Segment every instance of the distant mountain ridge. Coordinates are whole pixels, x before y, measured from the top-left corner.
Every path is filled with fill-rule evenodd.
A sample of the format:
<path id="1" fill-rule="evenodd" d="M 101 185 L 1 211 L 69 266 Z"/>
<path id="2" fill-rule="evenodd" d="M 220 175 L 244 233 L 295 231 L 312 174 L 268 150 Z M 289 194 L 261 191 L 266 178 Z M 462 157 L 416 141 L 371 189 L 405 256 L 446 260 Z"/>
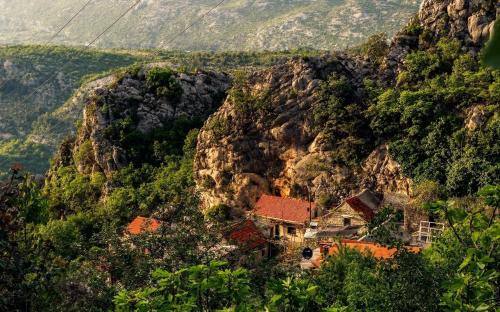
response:
<path id="1" fill-rule="evenodd" d="M 220 0 L 191 0 L 187 1 L 167 0 L 143 0 L 139 6 L 115 26 L 112 31 L 96 44 L 100 47 L 145 48 L 157 48 L 191 50 L 280 50 L 301 47 L 309 47 L 317 49 L 338 49 L 359 44 L 372 34 L 380 32 L 386 32 L 391 35 L 401 28 L 418 9 L 420 0 L 243 0 L 228 0 L 181 36 L 169 44 L 171 38 L 217 4 Z M 4 12 L 0 18 L 0 44 L 8 44 L 45 43 L 86 1 L 62 0 L 20 0 L 16 1 L 0 0 L 0 11 Z M 91 3 L 54 42 L 58 44 L 82 45 L 88 42 L 109 24 L 110 20 L 120 15 L 127 7 L 130 1 L 118 0 L 103 0 Z"/>

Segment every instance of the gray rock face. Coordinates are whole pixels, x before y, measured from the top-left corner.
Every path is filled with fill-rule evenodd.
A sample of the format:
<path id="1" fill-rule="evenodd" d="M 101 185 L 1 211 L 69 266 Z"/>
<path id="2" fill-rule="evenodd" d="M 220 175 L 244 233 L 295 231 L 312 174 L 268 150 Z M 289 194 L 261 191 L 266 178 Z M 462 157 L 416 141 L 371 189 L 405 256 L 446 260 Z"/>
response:
<path id="1" fill-rule="evenodd" d="M 366 63 L 354 60 L 340 54 L 321 58 L 295 59 L 287 64 L 255 73 L 249 77 L 243 88 L 250 94 L 257 95 L 268 94 L 264 99 L 267 108 L 242 109 L 231 95 L 219 110 L 207 120 L 199 135 L 195 165 L 195 176 L 206 208 L 222 202 L 240 208 L 250 208 L 263 192 L 270 192 L 290 197 L 297 185 L 311 185 L 318 197 L 326 193 L 339 200 L 368 183 L 376 184 L 380 181 L 361 181 L 363 168 L 350 169 L 333 161 L 334 147 L 328 146 L 323 133 L 318 130 L 313 119 L 314 106 L 319 100 L 320 83 L 333 73 L 347 77 L 352 85 L 361 86 L 362 77 L 356 73 L 366 71 Z M 371 170 L 383 172 L 387 166 L 387 162 Z"/>
<path id="2" fill-rule="evenodd" d="M 173 120 L 183 117 L 188 119 L 195 118 L 205 119 L 221 105 L 230 82 L 229 76 L 222 73 L 199 71 L 194 74 L 176 74 L 175 79 L 182 90 L 182 94 L 177 97 L 160 96 L 148 86 L 144 76 L 152 66 L 146 66 L 135 76 L 128 74 L 120 80 L 113 76 L 102 80 L 100 84 L 94 84 L 92 88 L 76 99 L 86 104 L 85 105 L 82 124 L 73 141 L 65 143 L 71 145 L 71 154 L 79 171 L 83 173 L 102 172 L 107 175 L 129 163 L 127 152 L 115 142 L 111 141 L 105 133 L 115 122 L 130 118 L 134 119 L 133 128 L 145 134 L 154 129 L 160 128 Z M 82 153 L 91 154 L 86 156 L 74 157 Z M 67 147 L 59 153 L 68 153 Z M 65 159 L 59 155 L 57 159 Z M 65 165 L 64 161 L 59 165 Z"/>
<path id="3" fill-rule="evenodd" d="M 397 72 L 402 68 L 402 61 L 409 52 L 421 48 L 425 48 L 427 43 L 421 37 L 423 33 L 434 38 L 448 37 L 460 40 L 464 45 L 464 52 L 471 51 L 476 54 L 488 39 L 493 28 L 494 21 L 500 16 L 500 2 L 493 0 L 424 0 L 421 4 L 418 15 L 412 20 L 406 28 L 395 35 L 391 43 L 390 51 L 385 61 L 385 75 L 387 79 L 392 79 Z M 411 29 L 410 25 L 421 27 L 422 31 L 418 33 Z"/>
<path id="4" fill-rule="evenodd" d="M 419 11 L 419 18 L 422 26 L 427 29 L 439 35 L 447 35 L 461 40 L 467 44 L 473 45 L 477 45 L 481 44 L 488 39 L 494 21 L 499 11 L 498 4 L 495 0 L 446 0 L 442 1 L 430 0 L 424 0 Z"/>

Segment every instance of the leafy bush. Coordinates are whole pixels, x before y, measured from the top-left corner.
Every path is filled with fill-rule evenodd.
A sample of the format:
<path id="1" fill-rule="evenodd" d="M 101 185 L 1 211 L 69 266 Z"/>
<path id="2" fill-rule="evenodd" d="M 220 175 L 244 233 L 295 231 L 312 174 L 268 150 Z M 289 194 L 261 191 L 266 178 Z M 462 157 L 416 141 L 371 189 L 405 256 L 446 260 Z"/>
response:
<path id="1" fill-rule="evenodd" d="M 461 207 L 454 207 L 452 203 L 440 201 L 426 206 L 432 211 L 442 214 L 447 221 L 448 227 L 443 234 L 425 253 L 430 263 L 440 268 L 440 272 L 444 273 L 442 284 L 444 290 L 441 296 L 441 305 L 448 310 L 475 311 L 493 311 L 499 299 L 499 286 L 497 282 L 499 274 L 499 264 L 498 260 L 500 256 L 497 246 L 499 239 L 500 223 L 496 212 L 500 205 L 500 186 L 489 186 L 482 189 L 479 193 L 485 203 L 468 211 Z"/>
<path id="2" fill-rule="evenodd" d="M 251 311 L 251 289 L 247 271 L 243 269 L 231 270 L 223 268 L 228 264 L 221 262 L 212 262 L 208 265 L 198 265 L 172 273 L 162 270 L 156 270 L 152 275 L 156 282 L 156 286 L 130 292 L 122 291 L 115 297 L 116 311 L 136 311 L 149 310 L 172 311 L 226 311 L 230 309 L 236 311 Z"/>
<path id="3" fill-rule="evenodd" d="M 81 165 L 83 166 L 91 164 L 95 161 L 94 160 L 93 148 L 90 140 L 86 140 L 79 146 L 78 150 L 75 154 L 75 158 L 74 160 L 77 165 Z"/>
<path id="4" fill-rule="evenodd" d="M 230 128 L 229 124 L 226 118 L 223 117 L 218 115 L 217 115 L 210 117 L 210 118 L 207 125 L 207 129 L 211 130 L 213 134 L 216 138 L 220 139 L 229 134 Z"/>
<path id="5" fill-rule="evenodd" d="M 47 182 L 45 186 L 44 191 L 49 201 L 50 208 L 54 218 L 59 218 L 83 211 L 88 211 L 94 209 L 100 196 L 103 181 L 99 179 L 95 185 L 96 180 L 92 181 L 90 176 L 78 173 L 74 167 L 60 167 L 51 177 Z"/>
<path id="6" fill-rule="evenodd" d="M 216 222 L 224 222 L 230 220 L 231 216 L 231 210 L 232 210 L 230 206 L 223 204 L 219 204 L 208 208 L 205 212 L 205 214 L 208 219 L 208 220 Z"/>
<path id="7" fill-rule="evenodd" d="M 244 115 L 252 115 L 258 113 L 263 113 L 268 112 L 270 108 L 269 93 L 268 91 L 262 91 L 258 94 L 253 94 L 247 81 L 248 77 L 245 72 L 241 71 L 234 72 L 233 84 L 231 88 L 228 93 L 229 97 L 232 101 L 236 111 Z"/>
<path id="8" fill-rule="evenodd" d="M 334 157 L 334 161 L 350 165 L 359 164 L 360 161 L 371 152 L 374 143 L 371 130 L 368 126 L 369 120 L 363 115 L 367 105 L 360 98 L 360 91 L 355 91 L 347 78 L 333 75 L 321 85 L 321 100 L 313 109 L 313 117 L 316 131 L 322 131 L 327 138 L 332 150 L 335 151 Z"/>
<path id="9" fill-rule="evenodd" d="M 449 195 L 459 195 L 474 194 L 482 185 L 499 183 L 497 164 L 500 159 L 498 144 L 486 143 L 498 141 L 498 124 L 496 123 L 498 111 L 497 87 L 498 71 L 482 67 L 474 57 L 468 54 L 462 55 L 459 42 L 443 38 L 436 47 L 426 51 L 419 51 L 408 55 L 405 62 L 406 69 L 399 76 L 399 85 L 381 92 L 371 94 L 372 100 L 366 112 L 371 128 L 380 141 L 390 143 L 390 153 L 401 165 L 405 173 L 417 181 L 431 180 L 445 186 Z M 495 104 L 494 108 L 480 108 L 485 119 L 483 125 L 473 131 L 465 130 L 464 112 L 479 103 Z"/>
<path id="10" fill-rule="evenodd" d="M 175 72 L 168 68 L 155 67 L 149 70 L 146 75 L 146 80 L 151 89 L 155 89 L 158 96 L 164 96 L 171 99 L 175 99 L 182 95 L 182 89 L 180 85 L 175 76 Z"/>

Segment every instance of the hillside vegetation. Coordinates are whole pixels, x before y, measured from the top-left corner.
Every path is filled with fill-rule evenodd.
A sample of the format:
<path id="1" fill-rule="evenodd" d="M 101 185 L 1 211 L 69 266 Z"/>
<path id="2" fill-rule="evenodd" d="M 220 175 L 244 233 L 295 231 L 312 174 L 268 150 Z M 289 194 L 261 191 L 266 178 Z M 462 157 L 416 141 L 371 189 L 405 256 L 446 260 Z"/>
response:
<path id="1" fill-rule="evenodd" d="M 171 38 L 220 1 L 216 0 L 197 0 L 191 1 L 157 0 L 155 1 L 144 1 L 107 35 L 97 43 L 99 47 L 138 48 L 156 48 L 190 50 L 217 50 L 221 51 L 234 50 L 283 50 L 300 47 L 309 47 L 317 49 L 337 49 L 358 44 L 372 34 L 380 32 L 394 33 L 417 11 L 420 0 L 387 1 L 377 0 L 297 0 L 290 1 L 260 0 L 235 0 L 227 1 L 203 20 L 195 25 L 186 33 L 172 42 Z M 9 44 L 42 43 L 52 36 L 56 31 L 85 1 L 58 0 L 54 1 L 42 0 L 35 1 L 23 0 L 17 1 L 1 0 L 0 9 L 4 13 L 0 21 L 0 43 Z M 91 3 L 78 19 L 56 39 L 59 44 L 81 45 L 89 41 L 115 17 L 120 15 L 128 6 L 127 2 L 106 0 Z"/>
<path id="2" fill-rule="evenodd" d="M 58 145 L 64 138 L 74 132 L 74 125 L 81 117 L 83 103 L 74 100 L 76 90 L 85 83 L 114 73 L 119 74 L 121 68 L 137 63 L 156 61 L 167 62 L 182 71 L 191 71 L 197 68 L 210 68 L 220 70 L 255 68 L 281 63 L 293 55 L 319 53 L 314 51 L 256 52 L 201 52 L 151 51 L 89 50 L 78 48 L 39 46 L 0 47 L 0 176 L 4 176 L 12 164 L 18 162 L 31 172 L 42 174 L 48 169 L 49 161 Z M 20 146 L 18 151 L 11 150 L 13 145 Z M 50 78 L 57 73 L 56 77 L 45 83 Z M 36 89 L 36 93 L 29 97 Z"/>
<path id="3" fill-rule="evenodd" d="M 115 72 L 110 80 L 96 80 L 97 86 L 85 85 L 71 103 L 84 110 L 73 134 L 61 143 L 44 180 L 24 173 L 17 165 L 10 170 L 8 179 L 0 184 L 0 311 L 118 311 L 246 312 L 255 311 L 286 312 L 401 312 L 498 311 L 500 299 L 500 215 L 500 69 L 482 63 L 483 48 L 498 12 L 493 1 L 426 0 L 419 14 L 388 44 L 380 34 L 354 50 L 326 54 L 304 53 L 282 59 L 273 55 L 229 56 L 245 62 L 274 65 L 230 71 L 185 68 L 157 62 L 128 67 Z M 400 212 L 390 205 L 375 210 L 364 238 L 394 250 L 393 256 L 380 257 L 341 245 L 317 269 L 303 270 L 300 266 L 303 246 L 268 237 L 263 241 L 280 251 L 274 258 L 239 243 L 228 235 L 253 207 L 257 196 L 273 193 L 298 198 L 314 197 L 314 202 L 332 204 L 364 188 L 383 193 L 407 196 L 405 215 L 409 209 L 445 225 L 419 252 L 406 246 L 410 240 L 401 233 Z M 156 231 L 147 226 L 135 236 L 127 227 L 138 215 L 158 220 Z M 24 147 L 20 141 L 5 146 L 6 151 Z M 226 56 L 209 54 L 210 61 Z M 317 248 L 313 239 L 305 246 Z"/>

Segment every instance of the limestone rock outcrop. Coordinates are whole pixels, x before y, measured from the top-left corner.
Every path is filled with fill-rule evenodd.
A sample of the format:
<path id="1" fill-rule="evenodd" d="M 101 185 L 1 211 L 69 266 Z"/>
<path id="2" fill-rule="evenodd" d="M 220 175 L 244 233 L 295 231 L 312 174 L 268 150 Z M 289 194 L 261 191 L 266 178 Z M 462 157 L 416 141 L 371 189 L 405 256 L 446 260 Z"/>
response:
<path id="1" fill-rule="evenodd" d="M 456 38 L 469 45 L 479 46 L 487 40 L 492 29 L 495 20 L 500 11 L 497 0 L 448 0 L 442 1 L 428 0 L 424 0 L 419 11 L 419 19 L 422 26 L 438 35 L 447 35 Z"/>
<path id="2" fill-rule="evenodd" d="M 163 67 L 163 63 L 143 66 L 136 74 L 127 73 L 122 77 L 111 76 L 101 80 L 99 84 L 93 83 L 91 89 L 86 91 L 83 96 L 76 99 L 84 103 L 83 120 L 75 137 L 63 144 L 56 158 L 56 168 L 59 160 L 61 165 L 67 165 L 68 161 L 74 160 L 78 171 L 84 173 L 101 172 L 107 175 L 129 163 L 128 156 L 124 148 L 109 138 L 106 134 L 115 122 L 119 122 L 129 118 L 133 121 L 131 126 L 136 130 L 145 134 L 166 124 L 176 119 L 184 117 L 188 119 L 193 118 L 205 119 L 221 105 L 230 83 L 230 78 L 227 74 L 203 71 L 199 71 L 193 74 L 176 73 L 174 78 L 182 91 L 178 97 L 172 98 L 159 95 L 146 84 L 146 73 L 153 68 Z M 82 160 L 74 156 L 86 152 Z M 63 156 L 68 153 L 74 157 Z"/>
<path id="3" fill-rule="evenodd" d="M 249 77 L 245 87 L 248 93 L 257 96 L 265 94 L 266 109 L 245 109 L 230 95 L 219 111 L 209 118 L 200 132 L 194 170 L 197 183 L 206 207 L 222 203 L 228 204 L 242 210 L 250 208 L 262 193 L 272 193 L 284 196 L 298 195 L 307 185 L 317 198 L 329 195 L 335 203 L 367 186 L 375 190 L 408 193 L 410 181 L 403 176 L 399 167 L 389 156 L 386 147 L 380 147 L 369 156 L 364 165 L 354 168 L 337 163 L 333 159 L 335 148 L 329 145 L 324 134 L 315 123 L 313 116 L 314 106 L 320 99 L 320 85 L 332 72 L 348 78 L 351 85 L 360 86 L 364 76 L 356 73 L 366 71 L 366 64 L 340 54 L 334 56 L 303 59 L 297 58 L 284 65 L 255 73 Z"/>
<path id="4" fill-rule="evenodd" d="M 361 165 L 347 166 L 334 161 L 335 147 L 329 145 L 320 125 L 315 124 L 313 116 L 315 104 L 319 101 L 319 88 L 328 76 L 334 73 L 347 79 L 354 90 L 361 89 L 363 79 L 378 76 L 389 85 L 394 85 L 397 73 L 404 67 L 403 60 L 407 54 L 418 49 L 424 50 L 440 38 L 447 37 L 459 40 L 463 43 L 464 52 L 476 53 L 488 38 L 493 23 L 499 12 L 498 3 L 492 0 L 424 0 L 418 13 L 408 26 L 394 37 L 381 68 L 370 67 L 369 60 L 338 54 L 315 58 L 295 59 L 284 65 L 254 73 L 246 80 L 244 88 L 248 94 L 259 99 L 260 106 L 249 108 L 236 97 L 229 96 L 222 107 L 206 122 L 199 136 L 197 153 L 195 161 L 195 176 L 205 207 L 225 203 L 242 210 L 251 208 L 261 193 L 272 193 L 284 196 L 296 195 L 308 188 L 318 199 L 328 195 L 333 202 L 338 202 L 347 196 L 365 187 L 389 194 L 398 194 L 405 198 L 410 195 L 412 181 L 404 175 L 399 165 L 390 157 L 387 145 L 377 146 Z"/>
<path id="5" fill-rule="evenodd" d="M 464 52 L 470 51 L 476 54 L 489 38 L 496 18 L 500 16 L 500 2 L 493 0 L 423 0 L 418 13 L 409 23 L 406 27 L 395 35 L 392 40 L 390 50 L 385 60 L 385 73 L 386 79 L 392 79 L 402 67 L 405 56 L 412 51 L 419 49 L 425 49 L 430 41 L 445 37 L 457 39 L 461 41 L 463 45 Z"/>

